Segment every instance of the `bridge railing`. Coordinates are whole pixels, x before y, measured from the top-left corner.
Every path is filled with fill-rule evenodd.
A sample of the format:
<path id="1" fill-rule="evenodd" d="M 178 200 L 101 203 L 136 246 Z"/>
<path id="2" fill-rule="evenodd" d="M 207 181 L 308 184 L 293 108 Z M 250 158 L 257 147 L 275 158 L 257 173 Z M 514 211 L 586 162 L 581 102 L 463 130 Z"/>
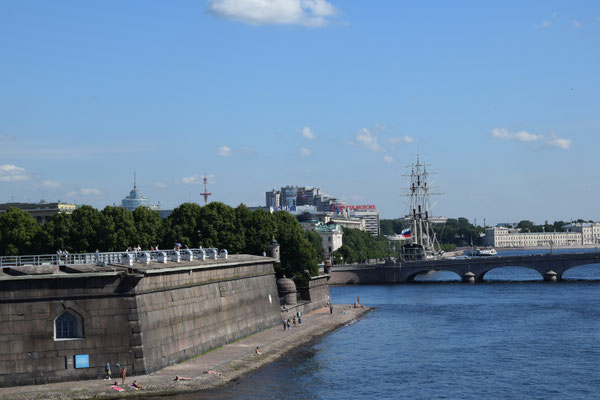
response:
<path id="1" fill-rule="evenodd" d="M 171 250 L 150 250 L 115 252 L 108 252 L 53 254 L 14 256 L 0 256 L 0 268 L 5 267 L 37 266 L 52 265 L 93 265 L 126 264 L 133 262 L 140 263 L 146 263 L 155 262 L 164 263 L 168 261 L 172 261 L 179 262 L 182 258 L 186 260 L 198 260 L 223 258 L 227 258 L 227 251 L 223 249 L 211 248 L 195 248 L 191 249 Z"/>

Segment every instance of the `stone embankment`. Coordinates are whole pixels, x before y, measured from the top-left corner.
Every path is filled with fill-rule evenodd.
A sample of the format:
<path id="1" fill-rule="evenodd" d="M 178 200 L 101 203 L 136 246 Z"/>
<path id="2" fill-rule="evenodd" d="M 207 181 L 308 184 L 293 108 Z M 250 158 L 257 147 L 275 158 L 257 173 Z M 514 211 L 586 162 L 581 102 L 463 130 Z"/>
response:
<path id="1" fill-rule="evenodd" d="M 315 310 L 302 316 L 302 324 L 284 332 L 282 324 L 210 351 L 193 359 L 171 366 L 150 374 L 126 378 L 126 385 L 121 385 L 122 380 L 117 371 L 113 371 L 111 381 L 100 379 L 31 386 L 0 388 L 0 399 L 49 399 L 56 400 L 87 399 L 142 398 L 153 396 L 191 392 L 220 387 L 245 376 L 276 360 L 285 354 L 359 318 L 371 309 L 367 307 L 355 308 L 351 305 L 335 305 L 332 315 L 327 307 Z M 118 391 L 109 387 L 116 382 L 124 391 Z M 135 379 L 142 389 L 136 390 L 131 385 Z M 191 379 L 175 381 L 177 376 Z M 259 353 L 255 352 L 258 346 Z"/>

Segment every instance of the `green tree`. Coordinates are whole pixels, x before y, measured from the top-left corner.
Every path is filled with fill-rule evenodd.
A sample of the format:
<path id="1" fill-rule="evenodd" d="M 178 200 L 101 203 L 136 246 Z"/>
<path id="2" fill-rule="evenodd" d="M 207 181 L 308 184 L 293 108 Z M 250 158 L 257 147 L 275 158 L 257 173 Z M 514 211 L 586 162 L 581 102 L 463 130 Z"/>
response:
<path id="1" fill-rule="evenodd" d="M 45 236 L 44 245 L 44 251 L 48 253 L 53 253 L 59 249 L 67 249 L 70 253 L 74 251 L 72 244 L 73 242 L 72 238 L 73 234 L 73 221 L 72 214 L 60 213 L 55 215 L 47 222 L 43 228 L 44 238 Z"/>
<path id="2" fill-rule="evenodd" d="M 150 247 L 160 243 L 161 236 L 163 232 L 163 221 L 158 212 L 145 207 L 138 207 L 132 212 L 133 216 L 135 228 L 135 236 L 133 241 L 137 246 L 138 244 L 144 249 L 149 249 Z"/>
<path id="3" fill-rule="evenodd" d="M 306 284 L 309 278 L 318 274 L 317 254 L 313 247 L 306 238 L 300 225 L 295 217 L 289 213 L 284 211 L 276 211 L 273 215 L 276 225 L 276 232 L 275 236 L 281 247 L 281 264 L 277 267 L 276 272 L 279 277 L 285 275 L 300 284 Z"/>
<path id="4" fill-rule="evenodd" d="M 313 231 L 305 231 L 304 234 L 306 238 L 312 246 L 316 253 L 318 262 L 322 262 L 324 259 L 324 252 L 322 240 L 321 236 L 317 232 Z"/>
<path id="5" fill-rule="evenodd" d="M 104 248 L 100 248 L 99 231 L 101 224 L 101 215 L 98 210 L 88 205 L 84 205 L 75 209 L 71 216 L 72 222 L 72 228 L 70 237 L 70 247 L 73 252 L 93 252 L 98 248 L 104 251 L 108 250 Z M 68 248 L 69 246 L 64 246 Z"/>
<path id="6" fill-rule="evenodd" d="M 201 208 L 198 204 L 192 203 L 182 203 L 179 207 L 175 208 L 164 224 L 164 230 L 162 246 L 170 247 L 177 242 L 190 247 L 200 247 L 200 241 L 198 223 L 201 213 Z"/>
<path id="7" fill-rule="evenodd" d="M 244 238 L 245 247 L 243 253 L 261 255 L 266 251 L 271 239 L 275 237 L 276 231 L 276 224 L 273 216 L 268 212 L 262 209 L 251 211 L 245 205 L 241 205 L 236 208 L 236 217 L 240 223 Z"/>
<path id="8" fill-rule="evenodd" d="M 198 229 L 200 237 L 200 241 L 203 247 L 214 247 L 226 249 L 230 252 L 235 253 L 239 253 L 245 248 L 244 237 L 242 226 L 237 219 L 235 210 L 229 206 L 219 202 L 212 202 L 200 209 L 200 216 L 198 220 Z"/>
<path id="9" fill-rule="evenodd" d="M 0 255 L 6 255 L 8 256 L 34 254 L 39 252 L 40 244 L 36 239 L 39 239 L 42 228 L 30 214 L 15 208 L 10 208 L 5 212 L 0 214 Z"/>
<path id="10" fill-rule="evenodd" d="M 123 251 L 130 246 L 135 246 L 136 232 L 135 225 L 132 212 L 122 207 L 108 206 L 101 211 L 101 225 L 99 229 L 100 247 L 106 251 Z M 88 251 L 92 251 L 90 248 Z"/>

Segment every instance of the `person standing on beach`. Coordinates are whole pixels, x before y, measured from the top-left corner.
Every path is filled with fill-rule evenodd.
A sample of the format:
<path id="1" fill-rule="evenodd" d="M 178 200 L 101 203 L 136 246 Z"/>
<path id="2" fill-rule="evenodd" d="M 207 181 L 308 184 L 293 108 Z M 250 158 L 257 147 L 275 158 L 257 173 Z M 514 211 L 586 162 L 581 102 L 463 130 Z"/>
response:
<path id="1" fill-rule="evenodd" d="M 121 370 L 122 381 L 122 385 L 125 385 L 126 375 L 126 368 L 124 365 L 123 368 Z"/>
<path id="2" fill-rule="evenodd" d="M 291 323 L 290 319 L 287 319 L 287 329 L 290 330 L 291 328 Z"/>
<path id="3" fill-rule="evenodd" d="M 287 330 L 287 322 L 285 319 L 281 322 L 283 322 L 283 327 L 284 331 Z"/>
<path id="4" fill-rule="evenodd" d="M 331 302 L 329 305 L 330 310 L 330 314 L 333 314 L 333 306 Z"/>

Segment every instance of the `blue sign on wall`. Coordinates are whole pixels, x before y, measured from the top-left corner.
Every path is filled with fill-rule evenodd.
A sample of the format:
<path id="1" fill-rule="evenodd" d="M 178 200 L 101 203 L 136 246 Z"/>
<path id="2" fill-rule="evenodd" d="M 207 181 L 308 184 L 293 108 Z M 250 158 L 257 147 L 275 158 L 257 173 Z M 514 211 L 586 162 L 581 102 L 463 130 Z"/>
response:
<path id="1" fill-rule="evenodd" d="M 89 355 L 85 354 L 87 355 L 75 355 L 75 368 L 89 368 Z"/>

